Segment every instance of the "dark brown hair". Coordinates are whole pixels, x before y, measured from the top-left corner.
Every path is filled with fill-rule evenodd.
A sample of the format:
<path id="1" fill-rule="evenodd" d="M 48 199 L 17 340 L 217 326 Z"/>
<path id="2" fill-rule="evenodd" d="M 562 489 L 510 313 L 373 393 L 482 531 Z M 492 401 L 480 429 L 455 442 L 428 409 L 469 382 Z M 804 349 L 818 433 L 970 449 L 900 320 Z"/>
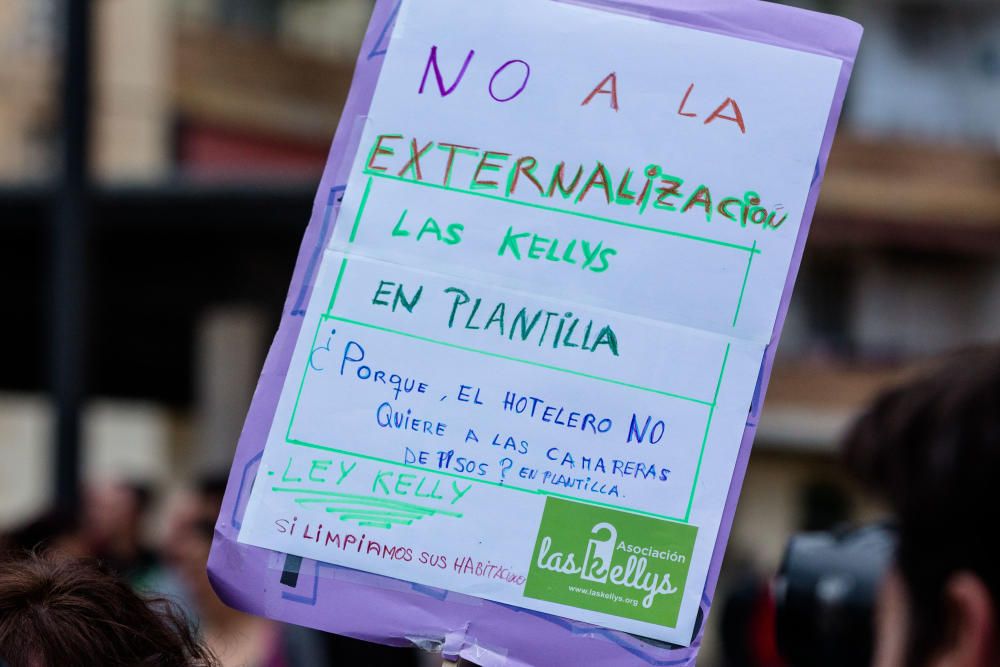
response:
<path id="1" fill-rule="evenodd" d="M 134 592 L 125 581 L 93 562 L 76 560 L 49 555 L 22 554 L 0 558 L 0 662 L 5 661 L 9 667 L 61 667 L 65 666 L 136 667 L 214 667 L 217 663 L 209 651 L 196 640 L 186 617 L 173 603 L 163 599 L 146 599 Z"/>
<path id="2" fill-rule="evenodd" d="M 991 593 L 995 609 L 1000 598 L 1000 560 L 995 553 L 993 533 L 1000 524 L 1000 504 L 994 495 L 1000 479 L 1000 347 L 960 354 L 932 373 L 882 396 L 854 427 L 845 444 L 848 466 L 889 503 L 899 525 L 899 543 L 896 561 L 910 597 L 910 665 L 922 665 L 941 648 L 949 630 L 945 591 L 949 577 L 963 571 L 979 576 Z"/>

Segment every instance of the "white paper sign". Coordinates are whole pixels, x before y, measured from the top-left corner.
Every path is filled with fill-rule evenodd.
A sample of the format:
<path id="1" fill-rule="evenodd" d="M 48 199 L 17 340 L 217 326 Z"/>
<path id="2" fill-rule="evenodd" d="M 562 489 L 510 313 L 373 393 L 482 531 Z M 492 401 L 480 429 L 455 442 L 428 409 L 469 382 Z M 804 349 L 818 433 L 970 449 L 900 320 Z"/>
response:
<path id="1" fill-rule="evenodd" d="M 331 244 L 325 253 L 239 537 L 243 542 L 686 645 L 690 640 L 765 347 L 771 336 L 839 72 L 835 59 L 545 0 L 403 0 Z"/>

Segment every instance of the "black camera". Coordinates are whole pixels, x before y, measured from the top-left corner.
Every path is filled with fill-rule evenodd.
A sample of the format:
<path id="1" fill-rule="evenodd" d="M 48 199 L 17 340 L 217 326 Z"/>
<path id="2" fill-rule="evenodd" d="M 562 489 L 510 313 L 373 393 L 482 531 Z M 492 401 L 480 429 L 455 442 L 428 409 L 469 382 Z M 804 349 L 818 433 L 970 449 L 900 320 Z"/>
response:
<path id="1" fill-rule="evenodd" d="M 793 537 L 786 550 L 783 563 L 775 582 L 776 626 L 779 651 L 792 667 L 865 667 L 871 664 L 874 642 L 874 610 L 880 584 L 893 558 L 896 542 L 895 530 L 887 524 L 873 524 L 854 529 L 820 533 L 804 533 Z"/>

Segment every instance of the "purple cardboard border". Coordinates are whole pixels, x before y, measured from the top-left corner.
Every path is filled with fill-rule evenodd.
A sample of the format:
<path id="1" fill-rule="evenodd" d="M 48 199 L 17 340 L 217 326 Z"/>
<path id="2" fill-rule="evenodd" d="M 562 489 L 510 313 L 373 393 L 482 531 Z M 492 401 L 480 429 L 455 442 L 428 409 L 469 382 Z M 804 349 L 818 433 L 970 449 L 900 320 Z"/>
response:
<path id="1" fill-rule="evenodd" d="M 447 656 L 461 655 L 483 666 L 530 667 L 540 665 L 618 665 L 693 666 L 702 640 L 703 622 L 690 648 L 679 648 L 562 618 L 244 545 L 237 542 L 240 523 L 276 407 L 322 252 L 334 225 L 347 174 L 359 140 L 358 126 L 369 108 L 395 18 L 402 0 L 378 0 L 359 56 L 350 93 L 314 203 L 312 217 L 304 236 L 278 332 L 266 360 L 237 449 L 209 561 L 209 576 L 219 596 L 233 607 L 279 620 L 380 643 L 440 648 Z M 554 0 L 589 6 L 838 58 L 843 64 L 770 345 L 765 352 L 758 387 L 747 421 L 701 605 L 702 619 L 711 605 L 782 327 L 785 319 L 862 31 L 861 26 L 844 19 L 768 3 L 742 0 Z"/>

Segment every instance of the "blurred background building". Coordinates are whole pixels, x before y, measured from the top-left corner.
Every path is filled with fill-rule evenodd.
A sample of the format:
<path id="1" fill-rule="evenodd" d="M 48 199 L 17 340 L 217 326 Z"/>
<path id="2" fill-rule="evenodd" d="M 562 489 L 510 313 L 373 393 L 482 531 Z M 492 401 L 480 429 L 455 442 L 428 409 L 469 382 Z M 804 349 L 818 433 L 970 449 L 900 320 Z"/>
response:
<path id="1" fill-rule="evenodd" d="M 372 5 L 371 0 L 93 0 L 91 172 L 95 183 L 88 236 L 85 324 L 82 332 L 52 330 L 49 206 L 60 161 L 61 1 L 2 0 L 0 10 L 0 260 L 4 289 L 3 360 L 0 380 L 0 532 L 32 518 L 53 503 L 53 407 L 49 397 L 53 336 L 82 336 L 86 342 L 82 464 L 89 482 L 111 479 L 145 484 L 160 496 L 195 479 L 227 469 L 268 343 L 276 328 L 291 271 Z M 722 648 L 723 602 L 777 565 L 790 532 L 876 514 L 837 469 L 837 442 L 856 414 L 878 392 L 951 349 L 1000 340 L 1000 6 L 994 0 L 817 0 L 798 4 L 851 17 L 867 28 L 748 472 L 703 665 L 747 665 Z"/>

